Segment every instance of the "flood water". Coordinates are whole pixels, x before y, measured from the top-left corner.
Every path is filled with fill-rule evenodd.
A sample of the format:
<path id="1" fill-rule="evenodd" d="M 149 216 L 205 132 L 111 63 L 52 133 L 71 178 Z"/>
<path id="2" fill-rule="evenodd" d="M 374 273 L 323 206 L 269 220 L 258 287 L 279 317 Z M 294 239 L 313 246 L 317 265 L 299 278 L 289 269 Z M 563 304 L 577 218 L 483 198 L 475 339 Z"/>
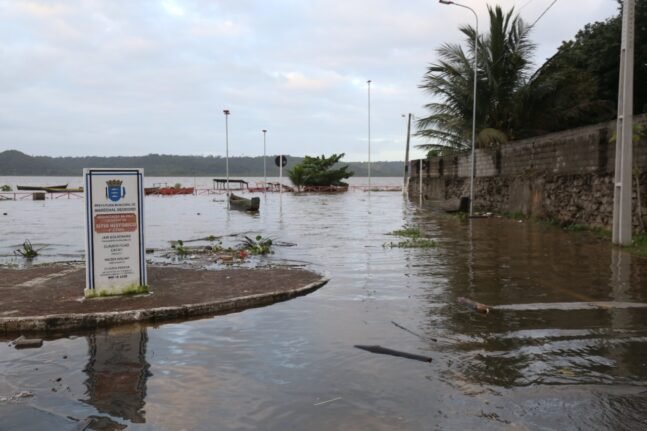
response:
<path id="1" fill-rule="evenodd" d="M 567 233 L 543 224 L 492 218 L 466 221 L 422 208 L 398 192 L 352 192 L 337 194 L 266 194 L 257 216 L 227 210 L 223 196 L 146 197 L 145 206 L 147 248 L 169 248 L 168 241 L 234 233 L 261 234 L 296 246 L 275 248 L 275 253 L 256 262 L 260 265 L 301 265 L 330 277 L 330 282 L 313 294 L 262 308 L 181 323 L 122 327 L 46 341 L 41 349 L 16 350 L 0 342 L 0 430 L 71 430 L 84 418 L 93 417 L 93 429 L 164 430 L 581 430 L 598 429 L 631 430 L 647 429 L 647 292 L 647 260 L 630 256 L 585 233 Z M 60 199 L 42 202 L 0 201 L 0 260 L 6 264 L 22 263 L 10 255 L 25 239 L 46 246 L 36 263 L 83 259 L 83 199 Z M 396 239 L 388 233 L 405 225 L 419 226 L 438 245 L 433 248 L 410 249 L 383 247 Z M 358 344 L 375 345 L 434 358 L 431 363 L 366 352 L 353 347 Z M 456 303 L 461 295 L 494 307 L 489 315 L 476 314 Z M 33 398 L 1 399 L 28 390 Z M 373 183 L 400 184 L 396 178 L 374 179 Z"/>

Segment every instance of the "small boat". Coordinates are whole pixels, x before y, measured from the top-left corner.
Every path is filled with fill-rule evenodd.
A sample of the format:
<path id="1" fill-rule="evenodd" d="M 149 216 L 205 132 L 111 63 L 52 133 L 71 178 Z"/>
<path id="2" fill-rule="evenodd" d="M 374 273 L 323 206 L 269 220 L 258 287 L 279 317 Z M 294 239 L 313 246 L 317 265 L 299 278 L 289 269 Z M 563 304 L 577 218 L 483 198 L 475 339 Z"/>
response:
<path id="1" fill-rule="evenodd" d="M 30 191 L 46 191 L 46 189 L 67 189 L 68 185 L 69 184 L 63 184 L 65 185 L 44 186 L 25 186 L 17 185 L 17 190 Z"/>
<path id="2" fill-rule="evenodd" d="M 250 199 L 235 195 L 236 194 L 231 193 L 229 197 L 230 208 L 243 211 L 256 212 L 259 210 L 260 204 L 260 197 L 253 197 Z"/>
<path id="3" fill-rule="evenodd" d="M 47 187 L 43 188 L 43 190 L 49 193 L 82 193 L 83 191 L 83 187 L 74 188 L 70 188 L 64 187 L 66 188 L 56 187 Z"/>
<path id="4" fill-rule="evenodd" d="M 144 188 L 145 195 L 151 195 L 160 194 L 160 187 L 148 187 Z"/>

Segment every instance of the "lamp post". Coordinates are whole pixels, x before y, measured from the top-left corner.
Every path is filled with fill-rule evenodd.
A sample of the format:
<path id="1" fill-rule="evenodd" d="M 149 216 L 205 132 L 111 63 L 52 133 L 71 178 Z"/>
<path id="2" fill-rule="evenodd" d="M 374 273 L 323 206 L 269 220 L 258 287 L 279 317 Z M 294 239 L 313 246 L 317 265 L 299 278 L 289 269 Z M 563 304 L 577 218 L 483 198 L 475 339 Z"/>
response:
<path id="1" fill-rule="evenodd" d="M 226 109 L 223 112 L 225 116 L 226 139 L 226 186 L 227 196 L 229 196 L 229 173 L 228 152 L 228 116 L 230 115 L 230 111 Z M 229 209 L 229 199 L 227 199 L 227 204 Z"/>
<path id="2" fill-rule="evenodd" d="M 469 213 L 471 217 L 473 214 L 474 187 L 475 167 L 475 151 L 476 129 L 476 106 L 477 84 L 477 74 L 478 40 L 478 16 L 473 8 L 448 0 L 439 0 L 439 3 L 449 5 L 453 5 L 470 10 L 475 15 L 476 24 L 474 40 L 474 62 L 473 66 L 474 72 L 473 96 L 472 127 L 472 138 L 471 161 L 470 188 L 470 202 Z"/>
<path id="3" fill-rule="evenodd" d="M 264 182 L 264 192 L 266 191 L 267 187 L 266 165 L 266 135 L 267 131 L 268 130 L 264 129 L 262 130 L 263 134 L 263 150 L 264 148 L 263 157 L 263 162 Z"/>
<path id="4" fill-rule="evenodd" d="M 371 188 L 371 100 L 370 96 L 371 84 L 371 80 L 367 80 L 368 90 L 368 191 L 370 194 Z"/>

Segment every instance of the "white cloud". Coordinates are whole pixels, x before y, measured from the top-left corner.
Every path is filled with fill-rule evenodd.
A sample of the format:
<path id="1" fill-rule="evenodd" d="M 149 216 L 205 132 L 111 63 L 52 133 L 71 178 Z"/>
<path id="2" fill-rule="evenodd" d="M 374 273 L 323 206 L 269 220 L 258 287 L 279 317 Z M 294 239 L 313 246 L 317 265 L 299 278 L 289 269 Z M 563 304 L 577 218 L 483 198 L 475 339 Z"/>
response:
<path id="1" fill-rule="evenodd" d="M 0 150 L 15 148 L 31 154 L 64 155 L 99 154 L 145 154 L 149 152 L 193 154 L 215 153 L 224 141 L 223 107 L 231 109 L 231 154 L 260 154 L 260 129 L 267 129 L 272 151 L 299 155 L 326 152 L 347 152 L 349 161 L 366 159 L 367 105 L 367 79 L 371 79 L 373 158 L 402 158 L 403 113 L 420 111 L 427 98 L 417 87 L 427 65 L 435 60 L 435 50 L 441 43 L 462 41 L 458 25 L 474 22 L 469 11 L 426 0 L 413 0 L 404 3 L 387 0 L 315 0 L 306 2 L 294 0 L 163 0 L 144 2 L 117 2 L 110 0 L 64 0 L 20 1 L 0 0 L 0 124 Z M 592 0 L 585 3 L 559 0 L 532 32 L 538 44 L 537 60 L 550 56 L 562 40 L 569 39 L 587 22 L 604 19 L 617 12 L 614 1 Z M 521 12 L 530 23 L 550 4 L 550 0 L 519 1 L 499 0 L 504 7 L 529 3 Z M 483 29 L 487 24 L 485 2 L 464 1 L 477 9 Z"/>

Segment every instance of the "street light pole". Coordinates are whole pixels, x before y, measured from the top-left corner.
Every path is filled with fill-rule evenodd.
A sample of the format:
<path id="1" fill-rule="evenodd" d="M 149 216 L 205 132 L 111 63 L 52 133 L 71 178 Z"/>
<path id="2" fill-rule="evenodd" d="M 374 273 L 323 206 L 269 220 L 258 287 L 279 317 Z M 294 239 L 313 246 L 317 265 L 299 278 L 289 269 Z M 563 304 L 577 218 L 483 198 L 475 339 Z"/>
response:
<path id="1" fill-rule="evenodd" d="M 476 106 L 477 84 L 477 76 L 478 40 L 478 30 L 479 26 L 478 21 L 478 16 L 472 7 L 467 6 L 447 0 L 439 0 L 439 3 L 449 5 L 453 5 L 470 10 L 474 15 L 476 23 L 474 42 L 474 62 L 473 66 L 474 72 L 473 94 L 472 129 L 472 139 L 471 162 L 470 187 L 470 204 L 469 213 L 471 217 L 473 214 L 474 188 L 475 166 L 475 151 L 476 129 Z"/>
<path id="2" fill-rule="evenodd" d="M 368 191 L 370 194 L 371 188 L 371 96 L 370 92 L 371 88 L 371 80 L 367 80 L 368 90 Z"/>
<path id="3" fill-rule="evenodd" d="M 263 155 L 263 161 L 264 181 L 264 192 L 266 191 L 267 187 L 266 163 L 266 135 L 267 131 L 268 130 L 264 129 L 262 130 L 263 134 L 263 146 L 264 150 Z"/>
<path id="4" fill-rule="evenodd" d="M 229 209 L 229 162 L 228 158 L 229 154 L 228 149 L 228 116 L 230 115 L 230 111 L 226 109 L 223 112 L 225 116 L 226 138 L 226 183 L 227 201 L 227 205 Z"/>

